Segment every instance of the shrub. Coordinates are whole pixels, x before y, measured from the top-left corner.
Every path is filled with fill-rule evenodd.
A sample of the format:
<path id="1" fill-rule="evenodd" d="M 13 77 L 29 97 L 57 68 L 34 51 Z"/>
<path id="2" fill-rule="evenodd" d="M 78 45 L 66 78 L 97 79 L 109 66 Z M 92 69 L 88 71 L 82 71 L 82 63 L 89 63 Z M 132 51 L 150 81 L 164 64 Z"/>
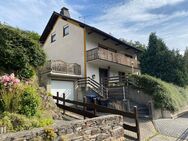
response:
<path id="1" fill-rule="evenodd" d="M 45 119 L 40 119 L 39 122 L 39 126 L 42 127 L 49 125 L 53 123 L 53 119 L 51 118 L 43 118 Z"/>
<path id="2" fill-rule="evenodd" d="M 34 76 L 35 72 L 34 69 L 33 69 L 30 67 L 24 67 L 26 68 L 22 68 L 18 73 L 18 76 L 22 79 L 28 79 Z"/>
<path id="3" fill-rule="evenodd" d="M 10 120 L 13 128 L 13 130 L 18 131 L 23 130 L 27 130 L 31 128 L 32 126 L 32 124 L 28 118 L 27 118 L 23 115 L 21 115 L 13 113 L 7 113 L 7 112 L 4 114 L 6 118 Z"/>
<path id="4" fill-rule="evenodd" d="M 32 76 L 33 72 L 31 71 L 34 71 L 30 69 L 31 67 L 35 69 L 37 69 L 37 67 L 42 66 L 45 62 L 46 56 L 39 43 L 38 42 L 38 36 L 36 33 L 23 31 L 9 26 L 0 24 L 0 69 L 4 72 L 14 72 L 19 75 L 19 76 L 28 78 Z"/>
<path id="5" fill-rule="evenodd" d="M 37 117 L 28 118 L 27 116 L 14 113 L 4 112 L 2 115 L 1 119 L 0 120 L 0 125 L 3 125 L 7 127 L 8 131 L 19 131 L 26 130 L 36 127 L 43 127 L 49 125 L 53 123 L 53 120 L 50 118 L 44 118 L 44 119 Z"/>
<path id="6" fill-rule="evenodd" d="M 1 125 L 6 126 L 8 131 L 13 131 L 13 126 L 9 117 L 7 116 L 5 116 L 0 120 L 1 124 Z"/>
<path id="7" fill-rule="evenodd" d="M 12 112 L 17 112 L 19 108 L 20 98 L 20 94 L 21 96 L 22 91 L 21 87 L 17 86 L 16 86 L 12 88 L 11 89 L 10 91 L 5 89 L 3 90 L 1 90 L 0 95 L 0 104 L 1 112 L 7 111 Z"/>
<path id="8" fill-rule="evenodd" d="M 36 115 L 37 112 L 39 108 L 41 100 L 40 101 L 40 97 L 37 92 L 36 89 L 31 86 L 27 86 L 24 90 L 23 94 L 21 96 L 20 104 L 19 113 L 22 114 L 26 115 L 27 116 L 32 116 Z"/>
<path id="9" fill-rule="evenodd" d="M 142 76 L 136 75 L 132 75 L 131 77 L 134 81 L 132 82 L 135 82 L 135 87 L 136 87 L 146 92 L 146 94 L 151 95 L 154 101 L 154 104 L 156 108 L 163 108 L 169 110 L 173 112 L 178 110 L 183 106 L 187 105 L 188 103 L 188 88 L 183 88 L 163 81 L 154 77 L 147 75 L 140 75 Z"/>

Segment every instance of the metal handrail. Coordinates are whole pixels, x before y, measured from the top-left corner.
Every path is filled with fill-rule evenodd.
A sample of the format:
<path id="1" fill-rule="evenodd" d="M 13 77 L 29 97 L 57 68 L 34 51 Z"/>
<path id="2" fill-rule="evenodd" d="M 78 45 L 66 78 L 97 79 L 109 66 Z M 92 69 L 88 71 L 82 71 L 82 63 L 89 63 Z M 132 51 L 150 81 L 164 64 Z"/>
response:
<path id="1" fill-rule="evenodd" d="M 106 88 L 101 84 L 97 82 L 89 77 L 84 78 L 80 79 L 77 81 L 78 85 L 83 85 L 81 84 L 85 85 L 83 84 L 88 85 L 92 86 L 89 88 L 93 88 L 92 87 L 98 90 L 99 90 L 99 92 L 97 91 L 97 93 L 101 96 L 106 98 L 107 96 L 108 98 L 108 92 L 107 88 Z M 96 93 L 96 90 L 92 89 L 95 91 Z"/>

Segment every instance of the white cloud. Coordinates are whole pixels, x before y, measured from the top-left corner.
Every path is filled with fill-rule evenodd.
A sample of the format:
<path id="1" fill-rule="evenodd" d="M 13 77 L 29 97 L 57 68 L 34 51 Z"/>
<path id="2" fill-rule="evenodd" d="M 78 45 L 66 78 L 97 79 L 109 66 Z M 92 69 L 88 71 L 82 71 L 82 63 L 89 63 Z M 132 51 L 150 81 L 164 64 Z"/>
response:
<path id="1" fill-rule="evenodd" d="M 99 28 L 107 32 L 110 32 L 115 36 L 119 38 L 122 37 L 129 40 L 137 40 L 143 43 L 147 43 L 150 32 L 157 32 L 159 36 L 161 36 L 167 43 L 171 48 L 181 48 L 185 46 L 185 42 L 188 43 L 185 40 L 186 35 L 180 39 L 178 35 L 180 30 L 186 32 L 185 29 L 188 29 L 188 25 L 178 21 L 173 22 L 174 23 L 169 23 L 169 21 L 172 21 L 177 18 L 180 18 L 188 16 L 188 11 L 183 10 L 179 11 L 175 11 L 170 14 L 165 14 L 161 11 L 160 14 L 156 12 L 150 12 L 153 10 L 166 6 L 173 6 L 186 0 L 129 0 L 129 1 L 122 4 L 123 3 L 118 3 L 118 4 L 104 11 L 105 14 L 100 16 L 100 17 L 95 19 L 91 22 L 90 23 Z M 168 37 L 174 38 L 178 37 L 179 40 L 180 41 L 170 40 L 170 38 Z M 177 24 L 178 22 L 179 22 L 178 27 Z M 155 27 L 151 28 L 153 27 L 151 26 L 157 26 Z M 179 26 L 181 26 L 181 29 L 180 28 Z"/>
<path id="2" fill-rule="evenodd" d="M 73 17 L 79 17 L 80 15 L 80 13 L 75 10 L 77 8 L 73 8 L 73 6 L 68 4 L 65 0 L 6 0 L 6 2 L 1 1 L 0 4 L 0 20 L 1 22 L 5 22 L 13 26 L 17 26 L 23 29 L 31 30 L 36 31 L 40 33 L 42 33 L 42 32 L 46 25 L 53 11 L 55 11 L 59 12 L 62 7 L 68 7 Z"/>
<path id="3" fill-rule="evenodd" d="M 163 6 L 169 5 L 173 5 L 185 1 L 183 0 L 131 0 L 131 1 L 129 0 L 129 2 L 122 4 L 118 4 L 114 7 L 111 8 L 105 11 L 105 13 L 107 13 L 100 17 L 100 20 L 112 20 L 122 21 L 123 19 L 128 21 L 132 21 L 136 22 L 141 21 L 147 21 L 156 19 L 165 17 L 161 14 L 154 14 L 149 12 L 149 10 L 150 10 L 162 7 Z"/>

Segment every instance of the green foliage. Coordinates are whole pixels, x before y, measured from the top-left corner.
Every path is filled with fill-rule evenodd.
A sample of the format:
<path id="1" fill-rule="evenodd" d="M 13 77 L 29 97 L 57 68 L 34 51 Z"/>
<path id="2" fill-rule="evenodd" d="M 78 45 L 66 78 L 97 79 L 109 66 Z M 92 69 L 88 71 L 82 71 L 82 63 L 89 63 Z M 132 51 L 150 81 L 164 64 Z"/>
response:
<path id="1" fill-rule="evenodd" d="M 33 68 L 35 69 L 40 66 L 44 64 L 46 57 L 44 52 L 40 46 L 38 42 L 38 35 L 35 33 L 26 31 L 22 31 L 9 26 L 3 25 L 0 24 L 0 70 L 2 70 L 7 73 L 11 72 L 15 72 L 15 73 L 20 75 L 21 71 L 23 73 L 22 77 L 26 77 L 27 78 L 32 76 L 32 70 L 29 68 Z"/>
<path id="2" fill-rule="evenodd" d="M 2 89 L 4 90 L 0 90 L 0 108 L 1 112 L 7 111 L 8 112 L 13 112 L 23 114 L 27 116 L 32 116 L 36 115 L 39 109 L 40 109 L 41 103 L 41 99 L 39 94 L 38 93 L 37 88 L 32 85 L 33 86 L 26 84 L 21 83 L 19 84 L 11 87 L 7 89 L 7 88 Z"/>
<path id="3" fill-rule="evenodd" d="M 146 50 L 146 45 L 141 43 L 138 41 L 131 41 L 133 40 L 128 41 L 123 38 L 120 38 L 120 40 L 127 44 L 128 44 L 139 49 L 143 51 Z"/>
<path id="4" fill-rule="evenodd" d="M 188 73 L 185 67 L 184 63 L 184 59 L 182 55 L 180 55 L 178 51 L 170 51 L 162 40 L 163 39 L 158 38 L 155 33 L 151 33 L 149 40 L 148 47 L 141 57 L 141 70 L 143 74 L 148 74 L 152 76 L 156 77 L 168 82 L 173 83 L 180 86 L 186 86 L 188 83 Z"/>
<path id="5" fill-rule="evenodd" d="M 35 117 L 29 118 L 23 115 L 18 114 L 14 113 L 4 112 L 1 119 L 0 120 L 0 125 L 3 125 L 7 127 L 8 131 L 18 131 L 27 130 L 31 129 L 35 127 L 43 127 L 49 125 L 53 123 L 53 120 L 50 118 L 44 118 L 44 120 L 39 118 L 40 117 Z M 45 121 L 49 121 L 47 122 L 43 122 Z"/>
<path id="6" fill-rule="evenodd" d="M 41 100 L 40 101 L 40 97 L 37 92 L 36 89 L 30 86 L 29 86 L 25 88 L 23 94 L 21 96 L 20 100 L 20 104 L 19 113 L 22 114 L 26 115 L 27 116 L 32 116 L 36 115 L 37 112 L 39 108 Z"/>
<path id="7" fill-rule="evenodd" d="M 140 76 L 136 75 L 132 75 L 131 78 L 134 79 L 135 85 L 138 88 L 144 91 L 153 97 L 154 103 L 156 108 L 163 108 L 172 111 L 176 111 L 180 109 L 182 107 L 188 104 L 188 88 L 184 88 L 165 82 L 161 80 L 148 75 L 142 75 Z"/>
<path id="8" fill-rule="evenodd" d="M 9 131 L 12 131 L 13 130 L 13 126 L 9 117 L 5 115 L 0 121 L 1 125 L 6 126 Z"/>
<path id="9" fill-rule="evenodd" d="M 120 38 L 120 40 L 127 44 L 136 48 L 141 49 L 139 50 L 143 51 L 137 54 L 138 56 L 138 60 L 141 60 L 141 57 L 146 50 L 146 45 L 141 43 L 138 41 L 131 41 L 133 40 L 128 41 L 122 38 Z"/>
<path id="10" fill-rule="evenodd" d="M 29 67 L 27 67 L 20 69 L 20 71 L 18 73 L 19 78 L 24 79 L 28 79 L 35 75 L 35 72 L 33 68 Z"/>
<path id="11" fill-rule="evenodd" d="M 39 122 L 39 126 L 41 127 L 45 127 L 43 126 L 49 125 L 53 123 L 53 120 L 50 118 L 43 118 L 45 119 L 40 119 Z"/>
<path id="12" fill-rule="evenodd" d="M 13 88 L 9 90 L 5 89 L 0 90 L 0 106 L 1 110 L 0 111 L 2 112 L 6 111 L 11 112 L 17 112 L 19 108 L 20 96 L 22 92 L 22 88 L 20 87 L 15 86 L 14 88 L 13 86 Z"/>

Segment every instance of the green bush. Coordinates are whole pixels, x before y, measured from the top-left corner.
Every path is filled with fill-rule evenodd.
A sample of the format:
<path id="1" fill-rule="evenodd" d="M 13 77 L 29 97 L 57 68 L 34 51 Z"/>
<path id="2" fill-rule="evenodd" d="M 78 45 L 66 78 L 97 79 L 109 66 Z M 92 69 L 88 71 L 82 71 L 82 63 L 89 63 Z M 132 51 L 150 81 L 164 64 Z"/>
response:
<path id="1" fill-rule="evenodd" d="M 178 110 L 182 107 L 188 104 L 188 88 L 185 88 L 174 85 L 170 83 L 168 83 L 154 77 L 147 75 L 133 75 L 129 78 L 133 79 L 133 82 L 136 84 L 134 86 L 146 92 L 146 94 L 151 95 L 154 101 L 154 104 L 156 108 L 163 108 L 169 110 L 173 112 Z"/>
<path id="2" fill-rule="evenodd" d="M 1 119 L 0 120 L 0 125 L 3 125 L 7 127 L 8 131 L 17 131 L 28 130 L 35 127 L 42 127 L 52 124 L 53 122 L 52 118 L 48 117 L 43 119 L 38 117 L 36 117 L 28 118 L 27 116 L 14 113 L 4 112 L 2 115 Z"/>
<path id="3" fill-rule="evenodd" d="M 29 78 L 32 76 L 33 72 L 32 68 L 36 69 L 44 64 L 46 59 L 46 56 L 43 50 L 38 42 L 38 36 L 37 34 L 32 32 L 24 31 L 14 28 L 10 26 L 0 24 L 0 71 L 6 72 L 7 73 L 14 72 L 22 78 Z"/>
<path id="4" fill-rule="evenodd" d="M 25 79 L 23 78 L 28 79 L 34 76 L 35 72 L 34 69 L 33 69 L 30 67 L 26 67 L 21 69 L 20 70 L 18 73 L 19 78 L 23 79 Z"/>
<path id="5" fill-rule="evenodd" d="M 2 112 L 6 111 L 11 112 L 17 112 L 19 108 L 20 98 L 20 96 L 22 92 L 22 88 L 20 87 L 21 85 L 20 86 L 16 86 L 12 88 L 9 90 L 6 89 L 0 90 L 0 109 L 1 107 L 0 111 Z"/>
<path id="6" fill-rule="evenodd" d="M 13 126 L 9 117 L 5 115 L 0 121 L 1 125 L 6 126 L 8 131 L 13 131 Z"/>
<path id="7" fill-rule="evenodd" d="M 36 115 L 37 112 L 40 106 L 40 104 L 41 100 L 39 95 L 36 90 L 36 89 L 31 86 L 27 86 L 24 90 L 23 94 L 21 96 L 20 100 L 20 104 L 19 113 L 27 116 L 32 116 Z"/>
<path id="8" fill-rule="evenodd" d="M 39 122 L 39 126 L 42 127 L 49 125 L 53 123 L 53 119 L 51 118 L 43 118 L 45 119 L 40 119 Z"/>

